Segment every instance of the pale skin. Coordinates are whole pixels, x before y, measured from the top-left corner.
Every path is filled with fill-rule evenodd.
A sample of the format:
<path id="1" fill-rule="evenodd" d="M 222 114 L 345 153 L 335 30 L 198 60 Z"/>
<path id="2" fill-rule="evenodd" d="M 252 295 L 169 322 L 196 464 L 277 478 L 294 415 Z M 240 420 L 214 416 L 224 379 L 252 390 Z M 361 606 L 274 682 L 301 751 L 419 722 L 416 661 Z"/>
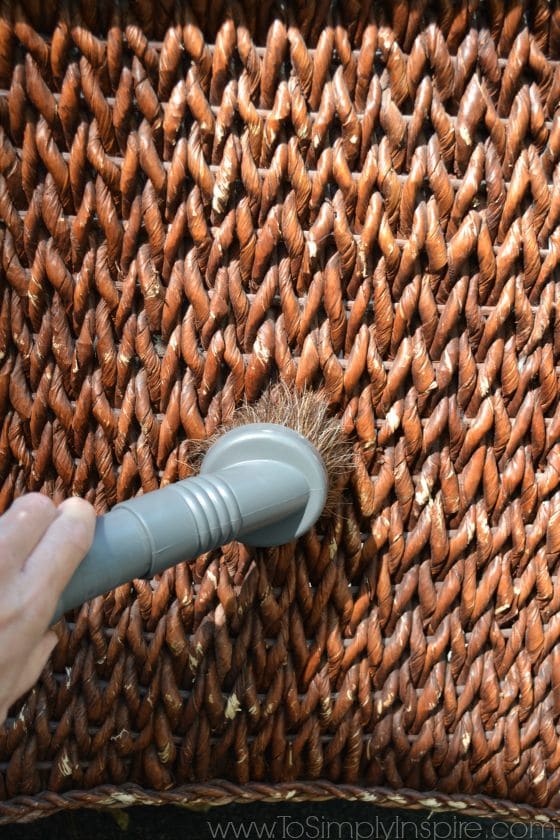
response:
<path id="1" fill-rule="evenodd" d="M 87 501 L 77 498 L 67 499 L 57 507 L 47 496 L 37 493 L 31 493 L 18 498 L 0 519 L 0 725 L 5 720 L 10 706 L 37 681 L 57 641 L 57 634 L 49 628 L 59 596 L 92 543 L 96 519 L 93 507 Z"/>

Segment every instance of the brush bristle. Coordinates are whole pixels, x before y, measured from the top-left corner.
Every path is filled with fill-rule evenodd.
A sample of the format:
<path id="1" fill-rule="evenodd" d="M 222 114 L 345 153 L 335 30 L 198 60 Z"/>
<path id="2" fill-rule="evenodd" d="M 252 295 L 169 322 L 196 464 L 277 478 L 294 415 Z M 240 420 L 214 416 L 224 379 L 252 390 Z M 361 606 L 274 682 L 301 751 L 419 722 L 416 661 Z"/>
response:
<path id="1" fill-rule="evenodd" d="M 230 421 L 219 429 L 213 436 L 204 441 L 197 442 L 194 454 L 196 465 L 200 464 L 206 452 L 223 434 L 233 428 L 256 423 L 269 423 L 282 425 L 296 431 L 308 440 L 318 451 L 323 461 L 328 477 L 328 493 L 323 515 L 331 514 L 336 507 L 341 491 L 352 465 L 352 447 L 338 419 L 329 415 L 328 406 L 319 393 L 308 390 L 296 395 L 285 383 L 278 383 L 267 388 L 258 401 L 252 404 L 244 403 L 234 413 Z"/>

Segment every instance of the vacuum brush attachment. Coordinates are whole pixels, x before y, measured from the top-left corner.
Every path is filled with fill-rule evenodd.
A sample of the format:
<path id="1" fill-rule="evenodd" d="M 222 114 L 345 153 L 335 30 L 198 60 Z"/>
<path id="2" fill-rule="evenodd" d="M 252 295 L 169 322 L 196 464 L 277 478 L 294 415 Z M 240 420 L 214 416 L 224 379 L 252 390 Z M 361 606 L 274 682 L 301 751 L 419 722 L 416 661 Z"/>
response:
<path id="1" fill-rule="evenodd" d="M 98 518 L 92 547 L 74 574 L 59 600 L 53 622 L 70 610 L 133 579 L 150 577 L 180 562 L 194 558 L 235 539 L 252 546 L 264 547 L 285 544 L 307 532 L 317 520 L 325 506 L 328 490 L 328 474 L 319 451 L 306 437 L 286 426 L 270 423 L 257 423 L 235 427 L 215 442 L 204 457 L 199 476 L 184 480 L 119 504 L 108 513 Z"/>

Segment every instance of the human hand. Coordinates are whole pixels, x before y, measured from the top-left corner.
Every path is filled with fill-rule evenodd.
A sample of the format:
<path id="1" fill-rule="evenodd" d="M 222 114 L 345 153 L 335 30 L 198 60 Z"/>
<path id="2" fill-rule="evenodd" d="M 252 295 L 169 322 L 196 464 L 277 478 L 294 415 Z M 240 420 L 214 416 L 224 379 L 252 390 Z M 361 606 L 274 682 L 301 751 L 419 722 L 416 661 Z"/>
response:
<path id="1" fill-rule="evenodd" d="M 9 707 L 35 683 L 57 641 L 56 633 L 48 629 L 60 595 L 92 543 L 96 519 L 94 509 L 87 501 L 74 497 L 66 500 L 57 507 L 46 495 L 31 493 L 18 498 L 0 519 L 0 724 L 5 720 Z"/>

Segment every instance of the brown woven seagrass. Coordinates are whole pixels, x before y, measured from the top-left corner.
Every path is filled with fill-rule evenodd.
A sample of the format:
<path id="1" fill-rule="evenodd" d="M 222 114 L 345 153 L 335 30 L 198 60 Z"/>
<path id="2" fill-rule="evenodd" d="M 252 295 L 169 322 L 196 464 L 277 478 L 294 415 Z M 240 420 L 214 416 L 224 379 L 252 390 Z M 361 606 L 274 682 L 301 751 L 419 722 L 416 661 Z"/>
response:
<path id="1" fill-rule="evenodd" d="M 254 401 L 270 381 L 281 379 L 293 389 L 323 389 L 354 444 L 354 472 L 333 515 L 297 545 L 256 553 L 234 544 L 148 582 L 139 580 L 87 605 L 61 626 L 61 641 L 41 679 L 0 730 L 0 818 L 25 819 L 70 806 L 148 802 L 356 798 L 385 804 L 453 808 L 560 823 L 560 283 L 560 8 L 556 2 L 450 0 L 371 3 L 366 0 L 194 0 L 178 3 L 26 0 L 0 3 L 0 510 L 25 491 L 84 496 L 102 513 L 120 500 L 189 475 L 189 441 L 209 437 L 243 399 Z"/>

